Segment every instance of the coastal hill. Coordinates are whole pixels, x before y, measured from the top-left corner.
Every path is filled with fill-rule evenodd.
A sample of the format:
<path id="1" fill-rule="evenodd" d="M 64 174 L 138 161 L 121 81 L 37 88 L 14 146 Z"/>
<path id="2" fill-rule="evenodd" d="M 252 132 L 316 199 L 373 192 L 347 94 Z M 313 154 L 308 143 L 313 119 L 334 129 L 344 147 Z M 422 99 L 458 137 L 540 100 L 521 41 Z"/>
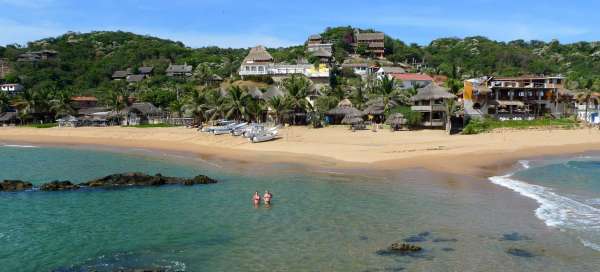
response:
<path id="1" fill-rule="evenodd" d="M 100 31 L 88 33 L 76 33 L 70 32 L 58 37 L 48 38 L 22 45 L 0 46 L 0 59 L 6 59 L 12 68 L 10 73 L 5 77 L 4 82 L 19 82 L 29 89 L 69 89 L 78 94 L 96 94 L 110 88 L 111 77 L 114 71 L 145 66 L 153 66 L 155 76 L 144 83 L 151 87 L 168 84 L 170 80 L 165 75 L 165 70 L 169 64 L 187 64 L 197 69 L 199 64 L 204 64 L 211 72 L 224 78 L 235 75 L 240 63 L 249 50 L 213 47 L 195 48 L 186 47 L 183 43 L 149 36 L 138 35 L 133 33 Z M 424 63 L 424 73 L 445 75 L 454 78 L 464 78 L 485 75 L 496 75 L 509 76 L 527 74 L 562 74 L 570 78 L 593 77 L 600 74 L 600 42 L 581 42 L 570 44 L 562 44 L 557 41 L 548 42 L 519 40 L 508 42 L 498 42 L 480 36 L 461 39 L 457 38 L 444 38 L 435 40 L 427 45 L 407 44 L 398 39 L 386 36 L 385 41 L 386 58 L 393 62 Z M 353 27 L 343 27 L 327 28 L 320 36 L 334 43 L 336 61 L 340 63 L 349 55 L 350 49 L 348 37 L 352 34 Z M 299 58 L 306 57 L 303 45 L 284 48 L 273 48 L 267 49 L 276 61 L 292 63 Z M 58 58 L 51 61 L 30 63 L 16 62 L 20 54 L 40 50 L 52 50 L 58 52 Z"/>

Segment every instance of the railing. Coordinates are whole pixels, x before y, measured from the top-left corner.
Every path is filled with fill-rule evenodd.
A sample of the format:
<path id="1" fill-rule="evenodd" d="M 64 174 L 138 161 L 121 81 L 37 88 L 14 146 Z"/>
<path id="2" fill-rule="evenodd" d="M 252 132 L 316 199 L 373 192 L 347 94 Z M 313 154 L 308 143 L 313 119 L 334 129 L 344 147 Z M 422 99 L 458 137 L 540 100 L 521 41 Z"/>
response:
<path id="1" fill-rule="evenodd" d="M 415 105 L 417 106 L 412 106 L 411 109 L 413 111 L 421 112 L 440 111 L 445 111 L 446 109 L 447 108 L 443 105 Z"/>

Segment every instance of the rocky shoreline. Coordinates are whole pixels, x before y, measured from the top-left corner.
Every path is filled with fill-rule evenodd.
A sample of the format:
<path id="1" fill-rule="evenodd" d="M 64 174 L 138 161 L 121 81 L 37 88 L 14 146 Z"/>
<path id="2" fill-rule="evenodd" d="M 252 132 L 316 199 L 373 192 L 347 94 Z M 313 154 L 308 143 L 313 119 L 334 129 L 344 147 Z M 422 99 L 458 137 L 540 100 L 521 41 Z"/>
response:
<path id="1" fill-rule="evenodd" d="M 5 180 L 0 183 L 0 192 L 17 192 L 35 189 L 42 191 L 71 191 L 83 188 L 117 189 L 119 188 L 159 186 L 168 185 L 181 185 L 188 186 L 204 184 L 214 184 L 218 181 L 202 174 L 192 178 L 167 177 L 160 174 L 152 175 L 148 175 L 141 173 L 122 173 L 120 174 L 115 174 L 103 177 L 98 179 L 76 184 L 69 181 L 54 181 L 42 184 L 38 187 L 34 187 L 31 182 L 16 180 Z"/>

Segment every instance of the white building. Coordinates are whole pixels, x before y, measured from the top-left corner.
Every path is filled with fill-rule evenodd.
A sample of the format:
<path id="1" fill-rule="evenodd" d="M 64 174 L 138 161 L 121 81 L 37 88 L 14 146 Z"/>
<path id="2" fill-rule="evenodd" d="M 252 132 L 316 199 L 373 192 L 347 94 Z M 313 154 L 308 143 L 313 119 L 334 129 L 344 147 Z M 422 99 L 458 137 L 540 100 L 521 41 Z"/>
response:
<path id="1" fill-rule="evenodd" d="M 24 91 L 24 86 L 20 84 L 4 84 L 0 85 L 0 91 L 4 92 L 10 95 L 14 95 L 20 93 Z"/>
<path id="2" fill-rule="evenodd" d="M 263 46 L 258 46 L 251 49 L 249 54 L 244 60 L 241 65 L 239 73 L 241 77 L 248 76 L 286 76 L 296 74 L 302 74 L 309 78 L 328 78 L 330 74 L 330 70 L 327 66 L 322 64 L 316 67 L 314 64 L 276 64 L 271 56 Z"/>

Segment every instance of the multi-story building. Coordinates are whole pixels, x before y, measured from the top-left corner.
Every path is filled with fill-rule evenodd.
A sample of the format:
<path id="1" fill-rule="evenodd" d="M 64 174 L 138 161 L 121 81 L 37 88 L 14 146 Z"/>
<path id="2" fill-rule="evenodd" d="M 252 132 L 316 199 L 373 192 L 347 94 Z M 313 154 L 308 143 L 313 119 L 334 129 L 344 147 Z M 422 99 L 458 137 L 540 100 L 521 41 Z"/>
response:
<path id="1" fill-rule="evenodd" d="M 325 41 L 323 39 L 320 35 L 311 35 L 308 40 L 307 43 L 306 51 L 315 57 L 319 58 L 320 62 L 328 64 L 332 62 L 333 54 L 333 44 Z"/>
<path id="2" fill-rule="evenodd" d="M 532 119 L 548 115 L 552 115 L 558 117 L 573 113 L 572 93 L 564 88 L 564 77 L 560 76 L 525 76 L 521 77 L 486 77 L 467 80 L 464 82 L 463 101 L 465 109 L 465 117 L 474 117 L 491 116 L 503 120 L 517 120 Z"/>
<path id="3" fill-rule="evenodd" d="M 187 77 L 191 77 L 193 74 L 193 67 L 190 65 L 185 64 L 183 65 L 176 65 L 170 64 L 166 70 L 166 75 L 170 77 L 180 77 L 184 78 Z"/>
<path id="4" fill-rule="evenodd" d="M 381 32 L 368 32 L 370 33 L 365 32 L 361 33 L 359 30 L 355 30 L 353 47 L 357 50 L 362 46 L 364 46 L 367 54 L 369 54 L 379 58 L 384 58 L 385 52 L 384 46 L 385 34 Z"/>
<path id="5" fill-rule="evenodd" d="M 56 58 L 58 54 L 58 52 L 54 50 L 42 50 L 40 51 L 32 51 L 22 54 L 19 55 L 17 61 L 22 62 L 31 62 L 42 61 L 51 60 Z"/>
<path id="6" fill-rule="evenodd" d="M 309 63 L 288 64 L 280 63 L 275 63 L 272 57 L 263 46 L 258 46 L 251 49 L 249 53 L 241 64 L 239 73 L 242 78 L 249 76 L 270 76 L 274 78 L 280 78 L 289 76 L 295 74 L 300 74 L 304 75 L 312 80 L 328 79 L 330 74 L 330 70 L 328 66 L 324 64 L 321 64 L 317 66 Z"/>

